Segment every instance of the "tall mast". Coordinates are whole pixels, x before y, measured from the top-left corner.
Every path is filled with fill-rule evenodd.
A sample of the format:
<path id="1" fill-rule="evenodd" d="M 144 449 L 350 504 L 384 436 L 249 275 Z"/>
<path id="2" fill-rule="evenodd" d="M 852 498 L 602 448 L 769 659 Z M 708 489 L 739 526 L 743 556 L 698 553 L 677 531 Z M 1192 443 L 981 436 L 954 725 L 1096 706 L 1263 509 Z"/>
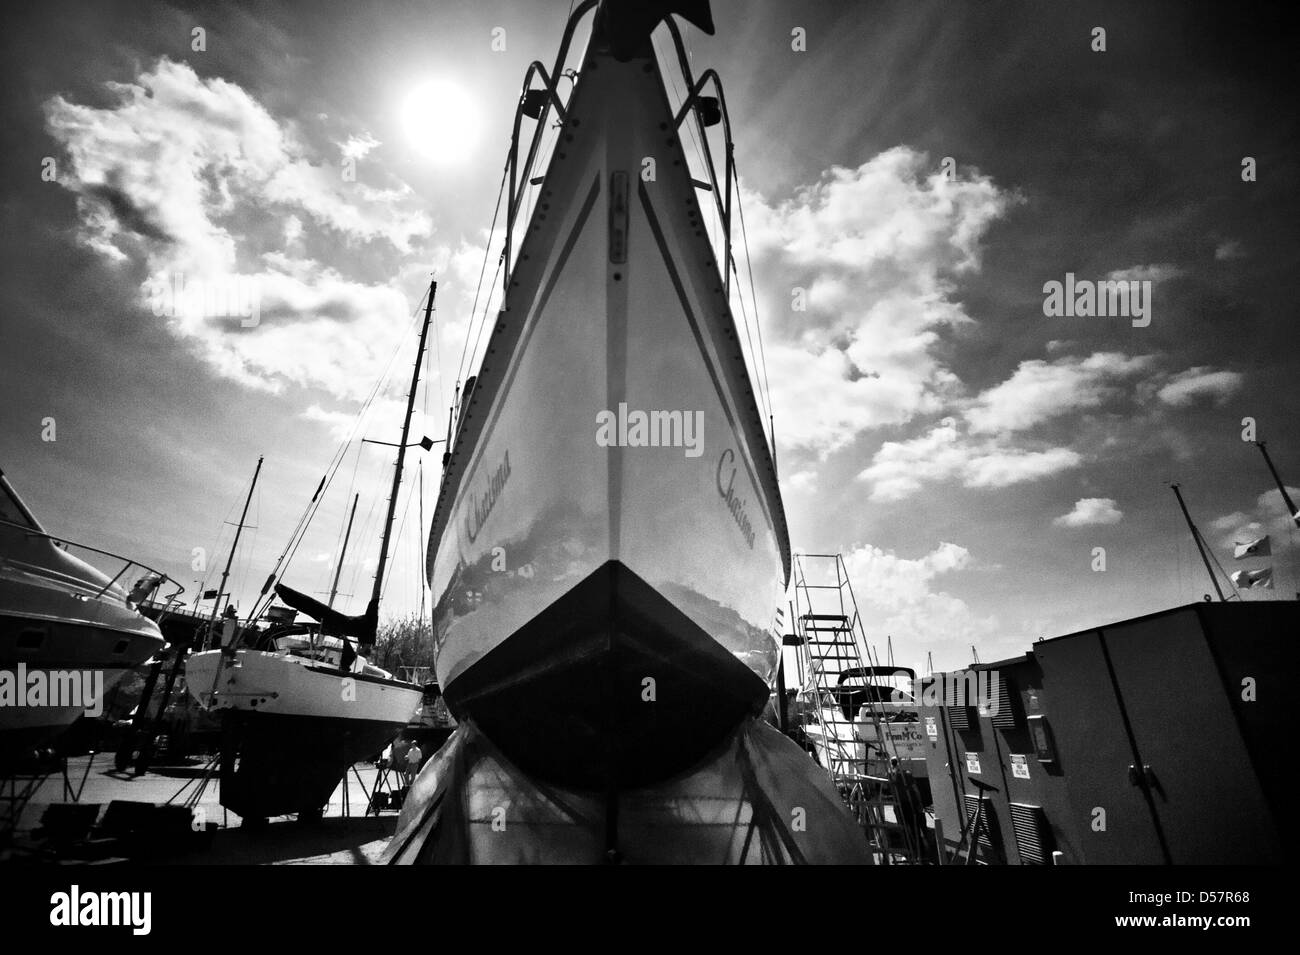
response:
<path id="1" fill-rule="evenodd" d="M 1224 601 L 1225 597 L 1213 570 L 1200 533 L 1193 521 L 1181 494 L 1180 485 L 1172 482 L 1171 487 L 1174 492 L 1202 559 L 1220 601 Z"/>
<path id="2" fill-rule="evenodd" d="M 417 552 L 420 562 L 420 619 L 424 620 L 426 590 L 428 585 L 424 570 L 424 563 L 427 559 L 423 530 L 425 526 L 423 504 L 423 489 L 424 485 L 423 468 L 423 462 L 421 459 L 418 463 L 418 497 Z"/>
<path id="3" fill-rule="evenodd" d="M 216 598 L 213 605 L 208 627 L 208 634 L 210 640 L 221 601 L 222 595 L 225 594 L 228 603 L 229 594 L 225 592 L 226 585 L 241 534 L 263 461 L 263 456 L 259 456 L 253 477 L 236 530 L 234 539 L 221 579 Z"/>
<path id="4" fill-rule="evenodd" d="M 345 534 L 328 600 L 327 606 L 331 608 L 336 597 L 342 568 L 359 499 L 359 491 L 355 496 Z"/>
<path id="5" fill-rule="evenodd" d="M 380 597 L 400 485 L 406 447 L 419 379 L 419 374 L 425 348 L 437 286 L 436 280 L 431 280 L 412 378 L 401 436 L 398 448 L 393 480 L 384 526 L 381 546 L 371 599 L 371 606 L 377 609 Z"/>
<path id="6" fill-rule="evenodd" d="M 1288 515 L 1299 528 L 1300 526 L 1300 513 L 1291 499 L 1266 449 L 1265 442 L 1257 440 L 1256 444 L 1261 452 L 1286 506 L 1288 511 Z"/>

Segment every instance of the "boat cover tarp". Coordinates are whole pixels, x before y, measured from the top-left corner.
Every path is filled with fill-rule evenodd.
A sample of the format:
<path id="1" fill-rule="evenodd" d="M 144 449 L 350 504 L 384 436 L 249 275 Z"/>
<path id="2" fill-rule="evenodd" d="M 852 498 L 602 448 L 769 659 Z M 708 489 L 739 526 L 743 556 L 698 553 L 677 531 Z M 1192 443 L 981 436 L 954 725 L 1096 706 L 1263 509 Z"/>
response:
<path id="1" fill-rule="evenodd" d="M 611 860 L 606 851 L 606 801 L 603 794 L 562 790 L 530 778 L 514 767 L 472 722 L 463 723 L 415 779 L 383 861 L 391 864 L 578 864 L 614 861 L 632 864 L 871 864 L 865 837 L 823 771 L 798 746 L 761 720 L 747 720 L 703 763 L 684 775 L 656 786 L 618 793 L 617 853 Z"/>

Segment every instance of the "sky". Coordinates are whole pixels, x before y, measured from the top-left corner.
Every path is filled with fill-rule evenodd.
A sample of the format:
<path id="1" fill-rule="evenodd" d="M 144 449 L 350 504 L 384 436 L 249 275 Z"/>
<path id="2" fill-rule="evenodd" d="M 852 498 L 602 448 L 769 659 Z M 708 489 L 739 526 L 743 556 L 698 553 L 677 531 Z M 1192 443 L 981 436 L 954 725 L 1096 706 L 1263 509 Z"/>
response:
<path id="1" fill-rule="evenodd" d="M 732 119 L 754 293 L 742 321 L 762 327 L 764 402 L 773 412 L 783 495 L 796 552 L 843 552 L 869 640 L 904 664 L 945 668 L 1021 654 L 1034 640 L 1201 599 L 1211 587 L 1167 482 L 1178 481 L 1210 548 L 1228 571 L 1274 566 L 1275 591 L 1243 591 L 1241 600 L 1293 597 L 1300 585 L 1295 533 L 1258 451 L 1242 439 L 1248 417 L 1292 486 L 1300 482 L 1295 312 L 1297 182 L 1294 29 L 1268 6 L 1236 3 L 715 1 L 716 36 L 685 28 L 693 68 L 721 74 Z M 142 560 L 195 589 L 215 586 L 259 454 L 265 458 L 230 588 L 245 612 L 377 382 L 384 383 L 356 435 L 396 442 L 425 287 L 438 276 L 437 312 L 412 434 L 441 438 L 454 385 L 475 363 L 465 340 L 483 311 L 500 235 L 489 235 L 515 100 L 528 62 L 554 59 L 568 2 L 166 4 L 57 1 L 4 5 L 0 324 L 0 466 L 51 532 Z M 328 593 L 353 494 L 361 501 L 339 584 L 341 608 L 360 613 L 370 592 L 393 451 L 352 442 L 284 579 L 302 591 Z M 384 613 L 419 612 L 422 546 L 441 462 L 438 450 L 409 455 Z M 1077 280 L 1149 283 L 1149 319 L 1044 314 L 1045 283 Z M 178 275 L 192 288 L 258 292 L 259 319 L 170 300 Z M 1234 563 L 1231 544 L 1271 533 L 1273 557 Z"/>

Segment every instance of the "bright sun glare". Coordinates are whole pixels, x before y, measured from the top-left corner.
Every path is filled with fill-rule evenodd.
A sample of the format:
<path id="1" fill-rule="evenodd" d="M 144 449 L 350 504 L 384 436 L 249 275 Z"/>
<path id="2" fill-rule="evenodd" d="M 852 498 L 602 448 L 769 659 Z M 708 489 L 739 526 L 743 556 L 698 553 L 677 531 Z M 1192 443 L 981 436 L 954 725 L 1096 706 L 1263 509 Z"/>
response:
<path id="1" fill-rule="evenodd" d="M 439 163 L 452 164 L 468 158 L 473 152 L 481 127 L 479 106 L 464 87 L 454 81 L 445 79 L 431 79 L 420 83 L 407 96 L 401 109 L 401 124 L 410 143 L 420 154 Z"/>

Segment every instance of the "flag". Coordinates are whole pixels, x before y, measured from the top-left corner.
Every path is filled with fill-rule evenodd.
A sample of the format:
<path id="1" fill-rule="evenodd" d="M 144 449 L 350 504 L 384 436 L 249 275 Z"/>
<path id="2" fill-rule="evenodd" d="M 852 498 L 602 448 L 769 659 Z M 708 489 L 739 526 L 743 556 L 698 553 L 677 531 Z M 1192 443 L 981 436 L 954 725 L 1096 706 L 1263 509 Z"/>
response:
<path id="1" fill-rule="evenodd" d="M 1231 575 L 1231 579 L 1234 585 L 1240 589 L 1249 589 L 1253 588 L 1266 589 L 1273 589 L 1272 568 L 1269 567 L 1251 571 L 1246 570 L 1238 571 Z"/>
<path id="2" fill-rule="evenodd" d="M 1264 536 L 1244 543 L 1234 542 L 1234 559 L 1238 560 L 1251 557 L 1271 556 L 1271 548 L 1269 534 Z"/>

